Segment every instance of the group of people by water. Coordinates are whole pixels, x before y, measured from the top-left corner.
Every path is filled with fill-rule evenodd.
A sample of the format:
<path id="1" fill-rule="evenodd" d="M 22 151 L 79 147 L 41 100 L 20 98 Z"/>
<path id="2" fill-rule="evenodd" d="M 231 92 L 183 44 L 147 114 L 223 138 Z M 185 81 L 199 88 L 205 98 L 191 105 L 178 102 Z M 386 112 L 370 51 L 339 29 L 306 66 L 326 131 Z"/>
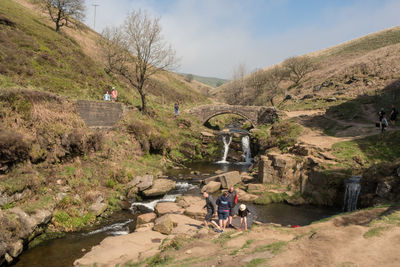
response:
<path id="1" fill-rule="evenodd" d="M 379 118 L 379 121 L 376 126 L 378 127 L 379 126 L 381 130 L 382 134 L 385 130 L 385 128 L 389 126 L 388 122 L 386 118 L 386 113 L 383 107 L 381 109 L 378 114 Z M 394 104 L 392 104 L 391 112 L 389 115 L 390 122 L 392 126 L 395 126 L 395 122 L 397 118 L 398 112 L 398 110 L 396 109 Z"/>
<path id="2" fill-rule="evenodd" d="M 214 226 L 217 232 L 223 232 L 228 227 L 234 228 L 232 224 L 233 217 L 237 214 L 240 218 L 239 231 L 243 230 L 247 230 L 247 217 L 250 213 L 249 209 L 243 204 L 239 205 L 239 209 L 235 209 L 238 203 L 237 194 L 232 185 L 227 191 L 226 191 L 214 202 L 212 195 L 207 192 L 202 193 L 206 203 L 204 207 L 207 211 L 204 222 L 204 223 L 207 228 L 210 222 L 212 226 Z M 218 225 L 213 219 L 214 215 L 218 215 Z"/>

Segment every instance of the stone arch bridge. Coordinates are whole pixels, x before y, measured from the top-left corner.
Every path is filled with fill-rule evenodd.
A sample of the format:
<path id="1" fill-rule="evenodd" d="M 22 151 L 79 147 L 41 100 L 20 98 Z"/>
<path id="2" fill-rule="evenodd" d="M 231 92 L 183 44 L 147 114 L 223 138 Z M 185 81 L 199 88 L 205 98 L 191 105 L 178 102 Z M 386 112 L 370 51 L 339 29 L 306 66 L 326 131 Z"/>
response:
<path id="1" fill-rule="evenodd" d="M 273 122 L 278 119 L 278 115 L 277 111 L 274 107 L 254 106 L 228 105 L 209 104 L 211 105 L 204 105 L 196 107 L 188 111 L 189 113 L 194 115 L 198 117 L 204 124 L 213 117 L 224 114 L 235 114 L 240 116 L 246 119 L 251 122 L 254 127 L 260 124 L 269 124 Z"/>

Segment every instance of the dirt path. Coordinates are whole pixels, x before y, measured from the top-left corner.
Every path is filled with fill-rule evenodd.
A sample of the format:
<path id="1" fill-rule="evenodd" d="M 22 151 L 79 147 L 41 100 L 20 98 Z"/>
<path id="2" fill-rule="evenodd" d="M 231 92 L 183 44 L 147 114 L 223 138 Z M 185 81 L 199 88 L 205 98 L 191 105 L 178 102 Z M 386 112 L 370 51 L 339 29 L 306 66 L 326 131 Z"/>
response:
<path id="1" fill-rule="evenodd" d="M 286 115 L 290 118 L 299 118 L 299 122 L 305 129 L 302 135 L 298 139 L 299 141 L 309 145 L 315 146 L 319 147 L 323 149 L 331 149 L 332 145 L 338 142 L 344 141 L 348 141 L 363 138 L 369 136 L 378 134 L 379 130 L 371 123 L 348 122 L 336 119 L 326 115 L 324 110 L 302 110 L 298 111 L 285 111 Z M 330 136 L 324 133 L 323 129 L 317 129 L 317 127 L 313 127 L 302 122 L 302 120 L 306 120 L 311 121 L 311 119 L 319 117 L 318 116 L 322 119 L 329 120 L 334 122 L 345 129 L 341 131 L 335 136 Z M 320 126 L 316 120 L 315 126 Z M 386 130 L 393 130 L 393 128 L 389 128 Z"/>

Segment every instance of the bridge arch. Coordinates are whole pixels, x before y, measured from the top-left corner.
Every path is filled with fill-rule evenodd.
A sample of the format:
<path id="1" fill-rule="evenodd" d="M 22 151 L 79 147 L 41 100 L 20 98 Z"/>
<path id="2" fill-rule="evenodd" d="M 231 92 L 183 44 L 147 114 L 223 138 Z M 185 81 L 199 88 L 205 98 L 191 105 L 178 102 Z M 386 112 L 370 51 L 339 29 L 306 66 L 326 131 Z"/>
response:
<path id="1" fill-rule="evenodd" d="M 202 119 L 202 123 L 205 124 L 211 119 L 217 116 L 227 114 L 232 114 L 237 115 L 245 119 L 251 123 L 253 127 L 257 125 L 257 122 L 252 120 L 250 117 L 245 114 L 241 112 L 236 111 L 232 111 L 224 110 L 226 111 L 222 111 L 216 112 Z"/>

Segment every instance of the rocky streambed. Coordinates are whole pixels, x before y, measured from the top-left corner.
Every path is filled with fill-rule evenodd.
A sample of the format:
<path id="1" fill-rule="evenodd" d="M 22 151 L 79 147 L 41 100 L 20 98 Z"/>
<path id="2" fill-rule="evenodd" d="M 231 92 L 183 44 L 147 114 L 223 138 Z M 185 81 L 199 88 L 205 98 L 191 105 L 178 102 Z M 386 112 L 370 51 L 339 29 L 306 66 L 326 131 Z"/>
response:
<path id="1" fill-rule="evenodd" d="M 164 239 L 171 240 L 178 236 L 192 237 L 214 235 L 212 229 L 206 229 L 201 225 L 205 214 L 203 207 L 204 201 L 200 194 L 200 182 L 204 181 L 208 191 L 212 191 L 216 197 L 222 188 L 226 188 L 232 184 L 242 184 L 241 188 L 237 189 L 240 202 L 246 203 L 253 212 L 251 218 L 262 223 L 271 223 L 287 225 L 305 225 L 322 218 L 332 215 L 337 211 L 304 206 L 291 206 L 281 203 L 266 205 L 257 205 L 252 202 L 259 196 L 248 192 L 246 184 L 255 178 L 248 173 L 234 170 L 239 166 L 218 165 L 203 169 L 199 164 L 186 169 L 178 170 L 171 170 L 175 177 L 180 177 L 180 181 L 161 178 L 161 182 L 155 182 L 154 185 L 163 185 L 173 183 L 173 187 L 154 197 L 153 193 L 161 190 L 156 190 L 157 186 L 153 186 L 152 190 L 142 188 L 146 179 L 142 177 L 137 187 L 153 196 L 151 200 L 140 202 L 132 202 L 130 209 L 116 214 L 107 223 L 99 226 L 95 229 L 89 229 L 84 232 L 74 233 L 67 233 L 64 237 L 44 242 L 22 254 L 15 266 L 69 266 L 73 264 L 91 265 L 95 262 L 103 264 L 109 264 L 120 263 L 131 260 L 133 262 L 142 260 L 159 252 Z M 216 171 L 219 175 L 210 175 Z M 248 185 L 256 185 L 254 181 Z M 256 189 L 257 185 L 249 188 Z M 214 188 L 209 187 L 213 184 Z"/>

